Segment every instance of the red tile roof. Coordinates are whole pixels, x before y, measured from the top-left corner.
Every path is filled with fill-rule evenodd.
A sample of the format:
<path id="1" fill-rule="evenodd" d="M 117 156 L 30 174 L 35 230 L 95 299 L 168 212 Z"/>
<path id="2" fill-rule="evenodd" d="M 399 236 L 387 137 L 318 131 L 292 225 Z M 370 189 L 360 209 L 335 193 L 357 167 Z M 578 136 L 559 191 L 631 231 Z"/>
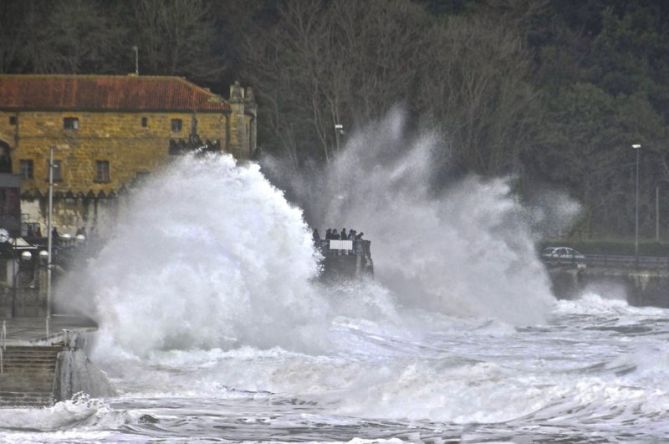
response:
<path id="1" fill-rule="evenodd" d="M 150 76 L 73 75 L 0 75 L 0 109 L 11 110 L 78 110 L 107 111 L 115 110 L 134 111 L 216 111 L 221 112 L 229 110 L 229 105 L 219 96 L 180 77 Z"/>

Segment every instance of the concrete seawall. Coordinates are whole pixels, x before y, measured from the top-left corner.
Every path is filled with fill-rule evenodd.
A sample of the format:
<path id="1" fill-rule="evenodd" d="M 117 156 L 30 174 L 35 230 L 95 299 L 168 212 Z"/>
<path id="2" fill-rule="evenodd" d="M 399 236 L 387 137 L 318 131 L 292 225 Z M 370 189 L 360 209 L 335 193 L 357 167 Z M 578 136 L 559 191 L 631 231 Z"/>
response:
<path id="1" fill-rule="evenodd" d="M 652 270 L 606 267 L 590 267 L 579 269 L 569 266 L 547 267 L 551 279 L 554 293 L 558 298 L 569 299 L 575 298 L 585 291 L 592 291 L 604 294 L 614 292 L 624 296 L 630 305 L 643 306 L 669 307 L 669 270 Z"/>

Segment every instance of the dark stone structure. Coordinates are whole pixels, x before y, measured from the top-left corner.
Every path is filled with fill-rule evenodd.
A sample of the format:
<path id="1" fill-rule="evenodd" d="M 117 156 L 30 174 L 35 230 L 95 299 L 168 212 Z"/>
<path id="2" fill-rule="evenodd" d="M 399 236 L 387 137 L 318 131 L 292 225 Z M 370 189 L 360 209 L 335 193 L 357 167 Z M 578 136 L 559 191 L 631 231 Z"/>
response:
<path id="1" fill-rule="evenodd" d="M 317 246 L 323 257 L 321 264 L 321 280 L 330 282 L 354 279 L 360 279 L 364 277 L 373 277 L 373 263 L 371 255 L 371 241 L 359 239 L 361 240 L 323 240 L 317 242 Z"/>

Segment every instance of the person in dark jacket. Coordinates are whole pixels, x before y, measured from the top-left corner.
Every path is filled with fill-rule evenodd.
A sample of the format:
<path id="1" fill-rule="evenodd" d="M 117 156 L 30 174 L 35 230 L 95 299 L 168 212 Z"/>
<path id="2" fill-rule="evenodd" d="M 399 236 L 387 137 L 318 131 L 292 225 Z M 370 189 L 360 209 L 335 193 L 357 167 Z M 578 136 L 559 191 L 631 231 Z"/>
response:
<path id="1" fill-rule="evenodd" d="M 344 240 L 348 239 L 348 237 L 347 232 L 345 228 L 342 228 L 340 235 L 340 239 Z"/>

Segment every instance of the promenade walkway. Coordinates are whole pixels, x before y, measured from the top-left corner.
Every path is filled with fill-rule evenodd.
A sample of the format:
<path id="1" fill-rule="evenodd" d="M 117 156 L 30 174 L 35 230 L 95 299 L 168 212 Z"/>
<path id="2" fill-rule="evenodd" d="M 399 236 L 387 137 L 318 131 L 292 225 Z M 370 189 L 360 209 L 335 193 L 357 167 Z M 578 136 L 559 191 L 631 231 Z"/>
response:
<path id="1" fill-rule="evenodd" d="M 67 330 L 81 332 L 97 331 L 97 324 L 93 321 L 89 319 L 80 317 L 60 315 L 55 315 L 50 318 L 49 329 L 49 338 L 46 334 L 46 325 L 44 317 L 34 318 L 16 318 L 0 319 L 0 345 L 2 345 L 4 333 L 3 328 L 6 333 L 4 340 L 7 346 L 26 345 L 49 345 L 63 341 L 63 331 Z"/>

